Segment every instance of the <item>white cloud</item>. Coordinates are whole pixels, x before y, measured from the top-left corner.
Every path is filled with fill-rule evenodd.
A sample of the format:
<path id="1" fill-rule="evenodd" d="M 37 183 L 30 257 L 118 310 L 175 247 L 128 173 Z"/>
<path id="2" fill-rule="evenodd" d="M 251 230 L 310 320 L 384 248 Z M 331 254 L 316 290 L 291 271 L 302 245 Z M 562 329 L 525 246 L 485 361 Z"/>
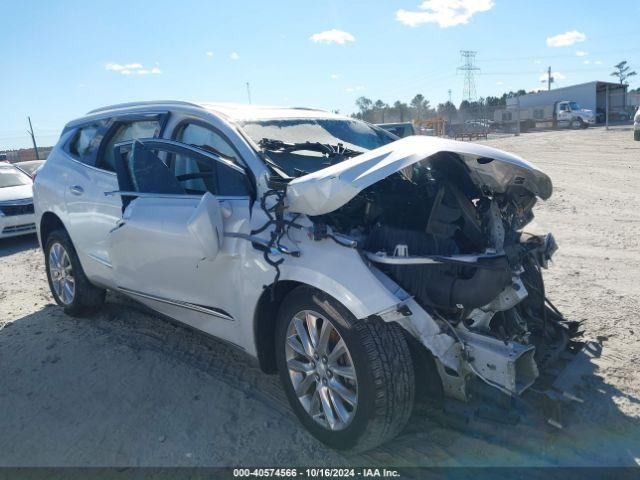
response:
<path id="1" fill-rule="evenodd" d="M 232 52 L 231 54 L 230 52 L 229 58 L 234 61 L 239 60 L 240 57 L 238 53 L 236 52 Z"/>
<path id="2" fill-rule="evenodd" d="M 588 52 L 578 50 L 580 51 L 576 51 L 576 56 L 581 57 L 583 57 L 588 56 Z"/>
<path id="3" fill-rule="evenodd" d="M 542 63 L 541 60 L 535 60 L 534 63 L 537 64 L 541 64 Z"/>
<path id="4" fill-rule="evenodd" d="M 132 70 L 144 68 L 140 63 L 121 64 L 110 62 L 104 65 L 106 70 L 119 72 Z"/>
<path id="5" fill-rule="evenodd" d="M 330 77 L 332 80 L 336 80 L 340 78 L 340 74 L 339 74 L 333 73 L 335 74 L 331 74 Z"/>
<path id="6" fill-rule="evenodd" d="M 208 57 L 213 57 L 213 53 L 212 51 L 208 51 L 204 53 L 206 54 L 205 55 Z"/>
<path id="7" fill-rule="evenodd" d="M 344 90 L 349 93 L 365 90 L 364 89 L 365 87 L 361 85 L 357 85 L 359 86 L 349 87 L 348 87 Z"/>
<path id="8" fill-rule="evenodd" d="M 351 34 L 347 32 L 335 29 L 329 30 L 314 34 L 310 38 L 310 40 L 316 43 L 321 43 L 330 44 L 334 43 L 339 44 L 344 44 L 348 42 L 355 42 L 355 37 Z"/>
<path id="9" fill-rule="evenodd" d="M 576 30 L 568 31 L 567 32 L 550 37 L 546 38 L 546 43 L 548 47 L 561 47 L 573 45 L 573 44 L 585 41 L 587 37 L 585 34 Z"/>
<path id="10" fill-rule="evenodd" d="M 468 23 L 472 16 L 477 13 L 489 11 L 494 5 L 494 0 L 425 0 L 418 7 L 418 11 L 410 11 L 401 9 L 396 12 L 396 20 L 408 26 L 413 27 L 426 23 L 436 23 L 440 28 L 445 28 Z"/>
<path id="11" fill-rule="evenodd" d="M 559 72 L 552 72 L 551 75 L 554 80 L 555 81 L 567 79 L 565 75 Z M 546 72 L 540 75 L 540 81 L 544 81 L 546 82 L 548 78 L 548 74 Z"/>
<path id="12" fill-rule="evenodd" d="M 156 66 L 150 69 L 144 68 L 144 66 L 139 63 L 121 64 L 110 62 L 105 65 L 105 69 L 109 71 L 114 71 L 126 76 L 137 74 L 136 75 L 160 74 L 162 73 L 161 69 L 158 67 L 159 63 L 155 62 Z"/>
<path id="13" fill-rule="evenodd" d="M 603 62 L 600 60 L 595 60 L 597 61 L 592 62 L 597 65 L 601 65 Z"/>
<path id="14" fill-rule="evenodd" d="M 591 61 L 589 60 L 585 60 L 584 59 L 583 64 L 587 65 L 591 63 Z"/>
<path id="15" fill-rule="evenodd" d="M 498 81 L 497 80 L 496 85 L 500 86 L 504 84 L 504 82 L 502 81 Z"/>

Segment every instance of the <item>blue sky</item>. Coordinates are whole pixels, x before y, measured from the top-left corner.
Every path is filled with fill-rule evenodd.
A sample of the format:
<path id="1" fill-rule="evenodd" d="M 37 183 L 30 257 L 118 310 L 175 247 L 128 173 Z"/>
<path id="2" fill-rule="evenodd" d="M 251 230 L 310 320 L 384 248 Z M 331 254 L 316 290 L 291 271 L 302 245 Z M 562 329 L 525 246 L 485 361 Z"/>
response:
<path id="1" fill-rule="evenodd" d="M 175 99 L 247 102 L 246 82 L 250 82 L 253 103 L 317 107 L 350 113 L 355 110 L 354 100 L 361 95 L 391 103 L 397 99 L 408 101 L 418 92 L 435 104 L 447 100 L 449 88 L 457 105 L 462 98 L 463 76 L 456 73 L 461 49 L 477 50 L 476 64 L 482 70 L 475 80 L 479 97 L 524 88 L 528 90 L 542 86 L 538 78 L 551 65 L 559 87 L 592 80 L 607 80 L 614 64 L 625 59 L 639 72 L 631 81 L 632 87 L 640 86 L 640 4 L 635 0 L 623 0 L 611 5 L 594 0 L 398 0 L 198 1 L 186 0 L 70 1 L 4 0 L 0 6 L 2 25 L 0 37 L 0 149 L 29 146 L 26 115 L 30 115 L 41 146 L 53 144 L 65 122 L 97 106 L 134 100 Z"/>

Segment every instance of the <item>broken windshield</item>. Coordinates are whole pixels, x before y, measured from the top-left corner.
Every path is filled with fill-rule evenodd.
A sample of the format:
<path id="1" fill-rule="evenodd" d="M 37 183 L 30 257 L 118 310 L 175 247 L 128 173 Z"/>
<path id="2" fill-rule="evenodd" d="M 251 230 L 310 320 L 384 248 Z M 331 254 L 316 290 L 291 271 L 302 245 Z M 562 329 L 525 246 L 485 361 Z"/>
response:
<path id="1" fill-rule="evenodd" d="M 335 157 L 331 158 L 318 149 L 310 150 L 284 148 L 280 149 L 266 148 L 264 139 L 268 139 L 268 144 L 273 146 L 273 142 L 280 142 L 297 145 L 309 143 L 340 147 L 356 154 L 374 149 L 396 140 L 395 137 L 382 130 L 357 120 L 341 119 L 311 118 L 313 119 L 282 119 L 254 120 L 242 122 L 241 126 L 248 136 L 268 154 L 270 160 L 288 175 L 294 177 L 327 167 L 337 160 Z M 340 161 L 350 155 L 340 156 Z"/>

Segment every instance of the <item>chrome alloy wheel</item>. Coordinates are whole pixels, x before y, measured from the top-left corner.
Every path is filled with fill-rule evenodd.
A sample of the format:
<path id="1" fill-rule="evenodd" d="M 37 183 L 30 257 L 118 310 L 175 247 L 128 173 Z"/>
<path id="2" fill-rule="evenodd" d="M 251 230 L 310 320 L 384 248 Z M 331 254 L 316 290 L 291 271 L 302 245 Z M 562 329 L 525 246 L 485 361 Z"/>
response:
<path id="1" fill-rule="evenodd" d="M 75 280 L 69 255 L 65 248 L 59 243 L 55 243 L 50 247 L 48 260 L 51 282 L 56 294 L 62 303 L 69 306 L 73 302 L 75 295 Z"/>
<path id="2" fill-rule="evenodd" d="M 296 314 L 291 320 L 287 329 L 285 352 L 288 372 L 298 399 L 306 411 L 317 423 L 333 431 L 341 430 L 347 427 L 355 415 L 358 401 L 358 393 L 356 373 L 350 353 L 342 337 L 330 321 L 316 311 L 304 310 Z"/>

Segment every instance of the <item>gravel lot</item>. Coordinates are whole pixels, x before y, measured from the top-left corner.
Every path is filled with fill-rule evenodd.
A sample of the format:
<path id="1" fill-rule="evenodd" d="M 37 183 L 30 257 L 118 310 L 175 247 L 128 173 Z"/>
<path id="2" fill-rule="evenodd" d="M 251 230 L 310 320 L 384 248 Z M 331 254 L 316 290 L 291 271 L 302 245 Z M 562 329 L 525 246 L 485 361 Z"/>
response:
<path id="1" fill-rule="evenodd" d="M 577 404 L 566 429 L 558 432 L 540 422 L 525 422 L 514 427 L 474 420 L 468 426 L 436 408 L 419 408 L 406 431 L 395 442 L 359 457 L 344 457 L 316 442 L 297 422 L 288 407 L 276 377 L 264 376 L 248 357 L 219 342 L 155 316 L 129 300 L 110 294 L 106 308 L 91 318 L 69 318 L 53 303 L 46 283 L 43 260 L 34 237 L 0 241 L 0 466 L 89 466 L 372 465 L 376 464 L 454 466 L 505 465 L 640 465 L 640 245 L 640 142 L 633 142 L 630 130 L 592 130 L 547 132 L 490 140 L 486 143 L 513 152 L 536 163 L 552 177 L 555 187 L 554 197 L 536 207 L 536 222 L 527 230 L 552 231 L 561 246 L 546 277 L 549 296 L 568 318 L 583 320 L 586 335 L 603 343 L 603 356 L 595 362 L 593 374 L 584 380 L 580 393 L 586 402 Z"/>

